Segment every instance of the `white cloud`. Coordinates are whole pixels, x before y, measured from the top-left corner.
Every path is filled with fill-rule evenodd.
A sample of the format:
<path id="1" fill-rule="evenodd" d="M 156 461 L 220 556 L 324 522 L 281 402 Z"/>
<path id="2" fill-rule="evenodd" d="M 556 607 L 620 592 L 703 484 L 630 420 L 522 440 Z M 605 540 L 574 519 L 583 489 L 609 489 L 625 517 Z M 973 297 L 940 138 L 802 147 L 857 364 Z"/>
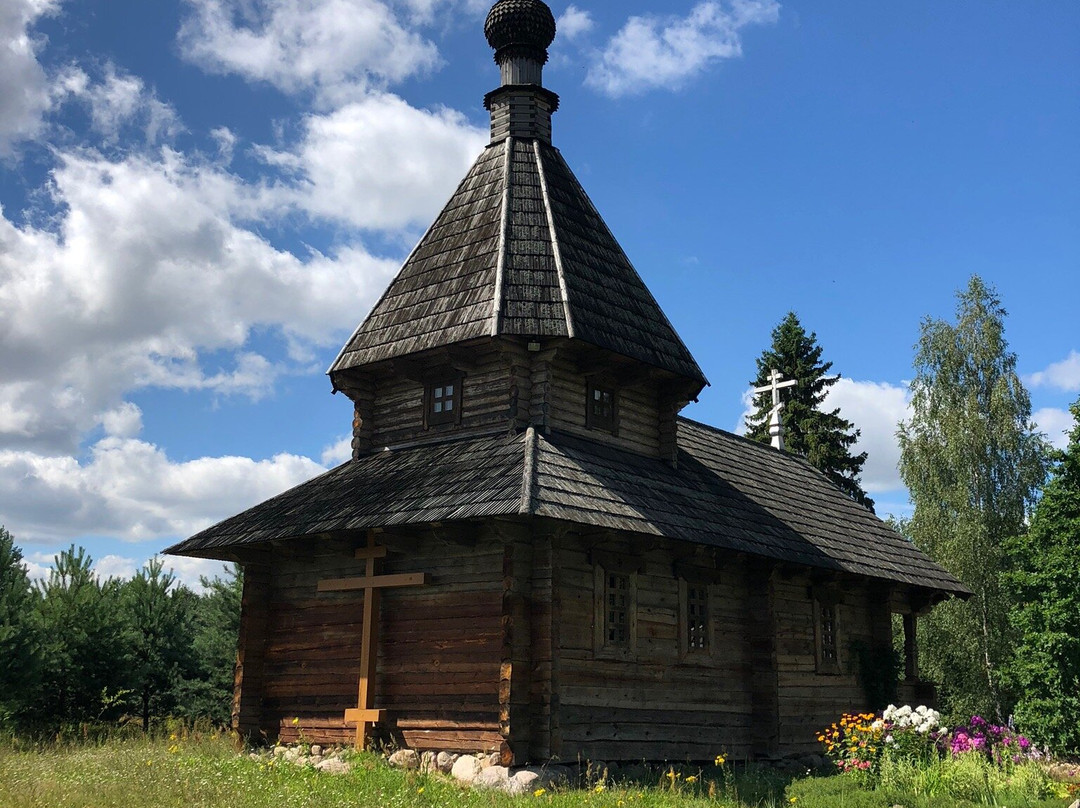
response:
<path id="1" fill-rule="evenodd" d="M 352 455 L 352 436 L 346 436 L 325 447 L 320 458 L 322 464 L 327 467 L 339 465 L 351 459 Z"/>
<path id="2" fill-rule="evenodd" d="M 570 4 L 563 14 L 558 17 L 556 25 L 559 37 L 566 40 L 573 40 L 590 31 L 594 25 L 593 19 L 588 11 L 580 9 L 575 5 Z"/>
<path id="3" fill-rule="evenodd" d="M 852 448 L 853 455 L 866 450 L 868 456 L 861 475 L 862 486 L 869 493 L 892 491 L 904 488 L 898 469 L 900 450 L 896 434 L 899 422 L 910 417 L 908 387 L 884 382 L 860 381 L 841 378 L 829 391 L 822 406 L 827 409 L 840 408 L 842 417 L 852 422 L 861 432 L 860 438 Z"/>
<path id="4" fill-rule="evenodd" d="M 259 461 L 244 457 L 206 457 L 184 462 L 172 462 L 161 448 L 141 440 L 107 436 L 93 445 L 84 463 L 70 456 L 47 456 L 28 451 L 0 450 L 0 501 L 4 502 L 6 527 L 23 542 L 38 544 L 66 540 L 67 536 L 90 535 L 116 538 L 134 542 L 188 536 L 221 519 L 260 502 L 322 472 L 324 467 L 305 457 L 283 454 Z"/>
<path id="5" fill-rule="evenodd" d="M 57 78 L 54 87 L 54 98 L 73 97 L 85 103 L 89 109 L 92 129 L 103 137 L 105 143 L 116 144 L 127 125 L 134 125 L 141 128 L 146 142 L 151 144 L 170 139 L 183 129 L 176 111 L 171 106 L 159 100 L 154 92 L 148 89 L 139 77 L 117 69 L 112 63 L 105 65 L 103 80 L 95 82 L 81 69 L 73 67 Z"/>
<path id="6" fill-rule="evenodd" d="M 98 579 L 103 581 L 114 577 L 123 580 L 133 578 L 142 565 L 136 559 L 110 554 L 95 561 L 93 565 L 93 572 Z"/>
<path id="7" fill-rule="evenodd" d="M 1027 377 L 1025 381 L 1032 387 L 1050 387 L 1069 392 L 1075 392 L 1080 391 L 1080 352 L 1072 350 L 1064 360 L 1051 364 L 1044 370 L 1036 372 Z"/>
<path id="8" fill-rule="evenodd" d="M 740 32 L 746 25 L 772 23 L 778 19 L 780 5 L 774 0 L 732 0 L 727 4 L 707 0 L 696 5 L 686 17 L 632 16 L 596 57 L 585 82 L 612 97 L 642 93 L 655 88 L 676 89 L 718 60 L 739 57 L 742 51 Z"/>
<path id="9" fill-rule="evenodd" d="M 1068 434 L 1075 425 L 1073 415 L 1067 410 L 1048 407 L 1040 409 L 1033 413 L 1032 419 L 1039 430 L 1045 434 L 1052 445 L 1059 449 L 1064 449 L 1068 444 Z"/>
<path id="10" fill-rule="evenodd" d="M 435 44 L 406 29 L 389 4 L 371 0 L 186 0 L 191 12 L 181 27 L 179 38 L 184 57 L 213 72 L 236 73 L 248 79 L 267 82 L 288 93 L 310 90 L 330 104 L 434 69 L 441 62 Z M 432 4 L 416 2 L 407 10 L 422 18 Z"/>
<path id="11" fill-rule="evenodd" d="M 249 185 L 216 168 L 164 149 L 158 157 L 134 156 L 112 161 L 90 152 L 61 154 L 50 188 L 60 212 L 55 230 L 17 224 L 0 216 L 0 367 L 0 442 L 9 447 L 35 448 L 48 454 L 73 450 L 81 435 L 121 404 L 125 392 L 150 386 L 261 395 L 271 389 L 274 379 L 288 368 L 244 347 L 255 326 L 274 328 L 298 343 L 332 346 L 359 321 L 397 264 L 371 255 L 359 244 L 343 247 L 333 257 L 314 253 L 302 260 L 271 245 L 236 222 L 288 206 L 270 188 Z M 204 355 L 223 350 L 226 363 L 206 367 Z"/>
<path id="12" fill-rule="evenodd" d="M 22 140 L 35 136 L 41 129 L 43 116 L 51 105 L 49 81 L 45 71 L 37 59 L 37 52 L 42 45 L 42 40 L 34 35 L 33 26 L 42 17 L 56 12 L 60 5 L 59 0 L 4 0 L 0 5 L 0 156 L 10 154 L 16 144 Z"/>
<path id="13" fill-rule="evenodd" d="M 376 94 L 325 114 L 306 117 L 301 142 L 289 150 L 260 149 L 260 154 L 271 166 L 291 172 L 297 180 L 293 202 L 309 214 L 324 218 L 341 220 L 358 227 L 389 229 L 431 221 L 488 139 L 486 130 L 471 126 L 459 112 L 444 108 L 434 111 L 417 109 L 393 94 Z"/>

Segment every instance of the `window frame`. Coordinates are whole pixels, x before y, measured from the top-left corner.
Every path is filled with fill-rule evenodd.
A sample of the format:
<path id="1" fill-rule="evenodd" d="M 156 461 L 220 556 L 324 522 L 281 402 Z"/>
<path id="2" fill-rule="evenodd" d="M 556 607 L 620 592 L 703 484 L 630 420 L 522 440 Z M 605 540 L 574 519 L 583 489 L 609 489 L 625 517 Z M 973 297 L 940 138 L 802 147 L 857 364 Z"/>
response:
<path id="1" fill-rule="evenodd" d="M 636 566 L 618 563 L 594 561 L 594 655 L 599 658 L 630 659 L 637 654 L 637 583 L 638 571 Z M 625 643 L 615 644 L 608 640 L 608 575 L 615 575 L 626 578 L 627 584 L 627 600 L 626 611 L 627 639 Z"/>
<path id="2" fill-rule="evenodd" d="M 460 424 L 461 418 L 463 395 L 462 390 L 463 374 L 440 374 L 436 376 L 432 376 L 424 381 L 424 394 L 423 398 L 424 418 L 424 428 L 446 424 Z M 438 412 L 434 409 L 436 404 L 448 398 L 451 402 L 451 409 Z M 443 396 L 436 398 L 436 391 L 450 386 L 454 388 L 449 397 Z"/>
<path id="3" fill-rule="evenodd" d="M 703 580 L 693 580 L 680 576 L 678 580 L 679 590 L 679 620 L 678 624 L 680 651 L 680 658 L 691 661 L 711 657 L 713 645 L 713 621 L 712 617 L 713 589 L 709 583 Z M 690 641 L 691 625 L 690 604 L 690 593 L 695 590 L 704 592 L 704 616 L 702 630 L 704 644 L 700 646 L 692 645 Z"/>
<path id="4" fill-rule="evenodd" d="M 840 603 L 837 599 L 815 597 L 812 601 L 814 612 L 814 640 L 816 673 L 826 675 L 837 675 L 842 674 L 840 646 Z M 826 631 L 826 609 L 830 612 L 831 631 Z M 826 652 L 830 649 L 826 644 L 827 636 L 831 636 L 831 656 Z"/>
<path id="5" fill-rule="evenodd" d="M 613 435 L 618 435 L 618 404 L 619 392 L 617 386 L 613 384 L 590 378 L 586 380 L 585 419 L 586 427 L 593 430 L 609 432 Z M 610 397 L 610 406 L 611 412 L 609 416 L 595 414 L 593 405 L 595 393 L 606 394 Z"/>

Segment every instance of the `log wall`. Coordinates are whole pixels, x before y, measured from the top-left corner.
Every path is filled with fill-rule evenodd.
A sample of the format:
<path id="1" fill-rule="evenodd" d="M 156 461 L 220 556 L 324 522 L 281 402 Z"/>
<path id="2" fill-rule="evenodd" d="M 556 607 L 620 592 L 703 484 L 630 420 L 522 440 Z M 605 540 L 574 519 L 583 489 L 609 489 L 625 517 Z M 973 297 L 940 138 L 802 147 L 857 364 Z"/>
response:
<path id="1" fill-rule="evenodd" d="M 685 553 L 690 548 L 662 542 L 643 553 L 639 541 L 611 539 L 589 549 L 581 538 L 569 533 L 557 542 L 559 613 L 557 700 L 558 736 L 552 740 L 553 752 L 565 760 L 581 756 L 595 760 L 687 759 L 708 760 L 723 751 L 740 756 L 748 756 L 750 700 L 746 685 L 748 658 L 746 638 L 746 586 L 738 564 L 721 564 L 718 570 L 709 565 L 702 572 L 716 579 L 709 587 L 709 651 L 680 655 L 679 616 L 679 581 L 674 571 L 675 549 Z M 597 653 L 594 627 L 596 577 L 589 553 L 616 553 L 640 557 L 641 569 L 636 576 L 636 649 L 624 659 Z"/>
<path id="2" fill-rule="evenodd" d="M 482 526 L 475 526 L 472 537 L 457 535 L 455 541 L 441 540 L 429 529 L 426 536 L 379 536 L 379 542 L 407 542 L 384 560 L 381 573 L 430 572 L 430 585 L 382 590 L 374 707 L 387 710 L 386 728 L 395 742 L 412 748 L 469 751 L 500 749 L 504 736 L 500 733 L 500 671 L 504 656 L 502 615 L 503 601 L 504 545 Z M 363 562 L 352 559 L 351 549 L 361 542 L 312 540 L 290 552 L 277 550 L 273 558 L 261 712 L 262 729 L 268 737 L 290 742 L 351 743 L 356 726 L 343 723 L 343 710 L 357 706 L 363 592 L 316 593 L 318 580 L 364 574 Z"/>

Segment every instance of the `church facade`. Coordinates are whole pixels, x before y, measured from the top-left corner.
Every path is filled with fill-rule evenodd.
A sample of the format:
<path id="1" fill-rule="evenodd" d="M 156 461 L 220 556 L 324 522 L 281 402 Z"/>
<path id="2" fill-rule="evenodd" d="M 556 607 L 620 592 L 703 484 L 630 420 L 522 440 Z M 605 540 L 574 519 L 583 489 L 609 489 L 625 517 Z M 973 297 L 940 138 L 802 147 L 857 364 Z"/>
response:
<path id="1" fill-rule="evenodd" d="M 900 698 L 929 701 L 933 692 L 917 678 L 916 617 L 945 597 L 969 595 L 966 588 L 800 458 L 679 416 L 708 382 L 551 141 L 551 119 L 559 98 L 542 85 L 542 70 L 556 25 L 542 0 L 498 0 L 484 24 L 503 82 L 484 98 L 491 115 L 491 141 L 329 370 L 334 389 L 354 401 L 352 460 L 168 549 L 171 553 L 238 561 L 245 575 L 234 706 L 234 726 L 253 738 L 365 743 L 381 737 L 418 750 L 498 751 L 505 763 L 584 757 L 608 760 L 711 759 L 720 752 L 757 759 L 813 751 L 815 731 L 846 711 L 869 707 L 871 660 L 892 652 L 894 615 L 902 615 L 906 645 Z"/>

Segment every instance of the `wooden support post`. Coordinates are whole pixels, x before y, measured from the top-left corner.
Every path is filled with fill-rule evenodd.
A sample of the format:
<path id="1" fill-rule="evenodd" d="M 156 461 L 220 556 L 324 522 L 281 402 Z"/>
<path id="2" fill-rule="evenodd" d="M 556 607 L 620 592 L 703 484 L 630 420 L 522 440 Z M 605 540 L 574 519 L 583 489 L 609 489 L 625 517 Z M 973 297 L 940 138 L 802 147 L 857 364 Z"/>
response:
<path id="1" fill-rule="evenodd" d="M 384 716 L 384 711 L 372 708 L 373 690 L 378 654 L 378 628 L 380 593 L 383 588 L 424 585 L 430 582 L 430 576 L 426 573 L 414 573 L 383 575 L 376 575 L 376 561 L 387 556 L 387 547 L 375 545 L 375 531 L 367 531 L 367 546 L 356 549 L 354 556 L 365 561 L 365 575 L 345 578 L 327 579 L 318 582 L 317 591 L 321 593 L 363 590 L 364 595 L 362 621 L 362 636 L 357 708 L 345 710 L 344 719 L 346 723 L 356 723 L 355 747 L 363 750 L 367 744 L 369 726 L 380 722 Z"/>

